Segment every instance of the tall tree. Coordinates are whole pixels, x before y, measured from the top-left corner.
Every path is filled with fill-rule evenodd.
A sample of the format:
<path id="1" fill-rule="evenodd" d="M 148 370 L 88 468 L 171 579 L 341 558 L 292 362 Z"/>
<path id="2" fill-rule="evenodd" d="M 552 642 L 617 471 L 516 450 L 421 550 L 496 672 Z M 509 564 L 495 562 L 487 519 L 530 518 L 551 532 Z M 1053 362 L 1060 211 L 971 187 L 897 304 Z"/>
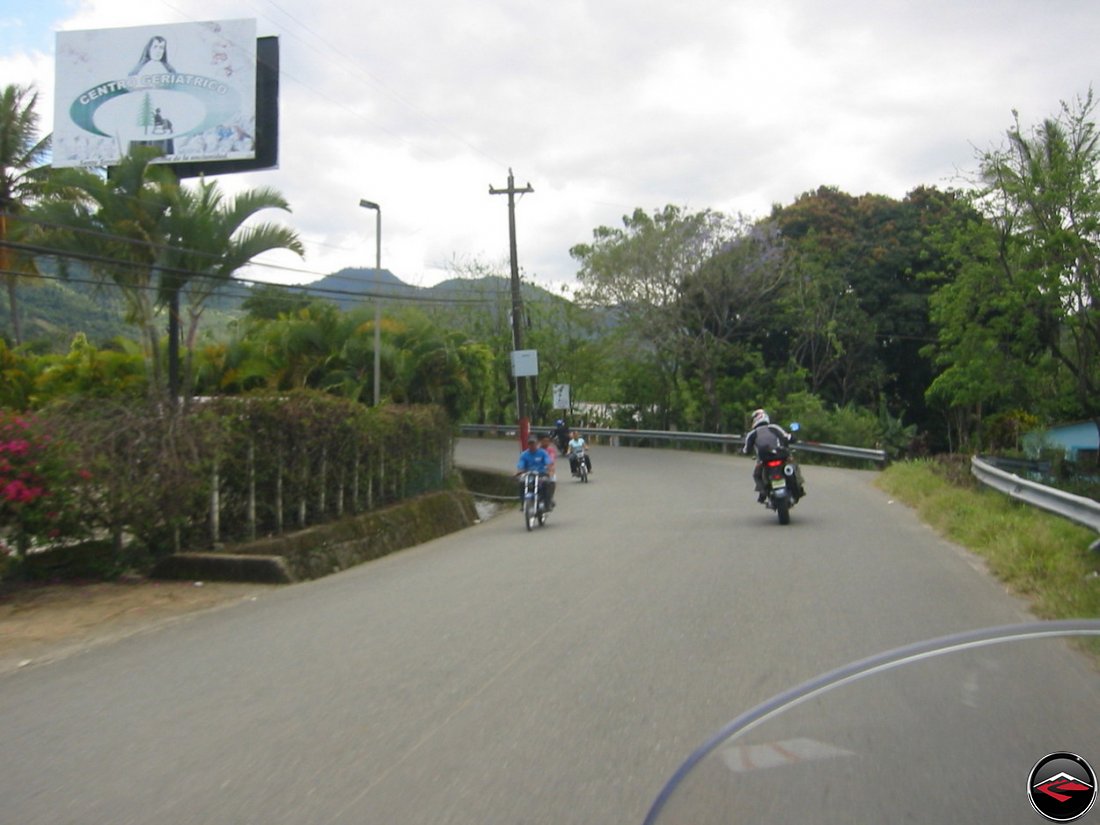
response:
<path id="1" fill-rule="evenodd" d="M 1058 395 L 1043 385 L 1044 374 L 1052 375 L 1040 341 L 1038 316 L 1031 310 L 1025 292 L 1016 287 L 1015 274 L 1019 268 L 1019 246 L 1015 237 L 977 215 L 945 232 L 937 241 L 951 269 L 930 299 L 930 317 L 937 330 L 937 342 L 925 349 L 939 370 L 926 391 L 929 402 L 944 412 L 951 451 L 981 447 L 984 421 L 991 414 L 1014 407 L 1036 409 Z"/>
<path id="2" fill-rule="evenodd" d="M 932 240 L 942 233 L 944 224 L 963 219 L 969 206 L 958 194 L 920 186 L 901 200 L 875 195 L 854 196 L 823 186 L 774 211 L 791 256 L 791 288 L 785 296 L 792 357 L 807 371 L 811 391 L 836 404 L 858 403 L 877 408 L 882 400 L 896 413 L 905 412 L 924 426 L 930 423 L 923 392 L 932 378 L 931 364 L 920 352 L 935 336 L 928 315 L 928 299 L 935 286 L 932 276 L 947 270 Z"/>
<path id="3" fill-rule="evenodd" d="M 52 184 L 69 196 L 53 198 L 39 206 L 40 215 L 52 226 L 51 241 L 60 258 L 85 262 L 102 279 L 121 290 L 127 305 L 127 320 L 139 326 L 151 371 L 151 387 L 163 392 L 157 319 L 166 308 L 169 322 L 169 392 L 174 398 L 181 390 L 178 372 L 181 319 L 181 296 L 186 299 L 188 376 L 192 368 L 191 354 L 200 319 L 211 296 L 231 280 L 234 273 L 261 253 L 279 247 L 303 254 L 302 246 L 293 230 L 273 223 L 245 224 L 264 209 L 289 209 L 283 197 L 269 188 L 247 190 L 227 201 L 215 182 L 202 181 L 195 187 L 181 186 L 170 169 L 151 163 L 159 152 L 153 147 L 137 147 L 105 177 L 81 170 L 66 170 L 68 174 L 56 176 Z"/>
<path id="4" fill-rule="evenodd" d="M 735 224 L 723 214 L 709 210 L 693 213 L 669 205 L 651 215 L 640 209 L 623 218 L 623 228 L 600 227 L 594 230 L 592 243 L 576 245 L 569 252 L 580 265 L 578 279 L 582 286 L 578 297 L 583 302 L 612 308 L 635 337 L 637 345 L 652 352 L 660 381 L 661 398 L 651 400 L 661 408 L 664 427 L 671 424 L 680 378 L 684 336 L 694 334 L 680 326 L 680 303 L 685 280 L 723 248 L 735 234 Z"/>
<path id="5" fill-rule="evenodd" d="M 49 242 L 62 262 L 85 261 L 97 276 L 120 290 L 127 305 L 127 321 L 139 327 L 151 376 L 151 387 L 161 391 L 158 329 L 155 325 L 158 291 L 157 276 L 167 244 L 167 236 L 164 224 L 178 183 L 170 169 L 150 163 L 160 151 L 149 147 L 139 147 L 120 161 L 106 177 L 83 170 L 63 170 L 65 174 L 54 176 L 50 185 L 63 189 L 68 196 L 51 198 L 39 204 L 36 211 L 51 228 Z"/>
<path id="6" fill-rule="evenodd" d="M 23 343 L 17 293 L 17 287 L 21 275 L 33 273 L 33 266 L 28 256 L 17 253 L 8 246 L 9 240 L 27 234 L 23 225 L 14 223 L 11 218 L 22 212 L 39 190 L 42 170 L 41 163 L 49 149 L 50 136 L 38 137 L 39 116 L 36 110 L 38 95 L 31 87 L 8 85 L 0 93 L 0 270 L 7 288 L 12 326 L 12 336 L 16 345 Z"/>
<path id="7" fill-rule="evenodd" d="M 170 373 L 179 362 L 181 294 L 186 298 L 187 327 L 183 343 L 187 354 L 184 385 L 189 391 L 194 343 L 201 317 L 210 298 L 231 280 L 235 272 L 263 253 L 275 249 L 288 249 L 304 256 L 304 249 L 296 233 L 289 228 L 268 222 L 246 225 L 259 211 L 270 209 L 289 211 L 289 205 L 279 193 L 269 188 L 247 190 L 226 201 L 216 182 L 201 180 L 196 187 L 180 186 L 171 190 L 169 206 L 163 225 L 165 245 L 160 261 L 158 299 L 167 309 L 169 316 L 169 361 Z M 174 395 L 180 391 L 178 376 L 170 374 L 169 391 Z"/>
<path id="8" fill-rule="evenodd" d="M 455 299 L 455 303 L 431 305 L 426 311 L 434 322 L 446 328 L 460 332 L 469 339 L 487 345 L 492 355 L 487 374 L 477 389 L 474 414 L 478 423 L 496 423 L 514 418 L 517 399 L 516 379 L 512 374 L 511 353 L 515 347 L 511 322 L 512 298 L 507 259 L 495 264 L 475 259 L 453 261 L 449 267 L 453 278 L 448 282 Z M 526 301 L 525 316 L 529 319 L 532 313 L 531 301 Z M 525 284 L 520 283 L 525 295 L 531 297 Z M 533 343 L 526 340 L 525 346 Z"/>
<path id="9" fill-rule="evenodd" d="M 723 378 L 744 374 L 752 363 L 760 341 L 777 321 L 778 300 L 785 285 L 787 267 L 780 235 L 774 222 L 763 221 L 754 225 L 742 219 L 734 236 L 716 253 L 683 279 L 678 306 L 679 327 L 687 333 L 680 337 L 680 348 L 686 372 L 700 381 L 705 398 L 705 408 L 699 425 L 706 430 L 724 431 L 727 424 L 740 427 L 740 414 L 736 414 L 736 423 L 725 421 L 719 389 Z"/>
<path id="10" fill-rule="evenodd" d="M 1007 146 L 980 155 L 980 175 L 985 186 L 979 204 L 988 219 L 1018 242 L 1019 258 L 1004 263 L 1011 268 L 1012 283 L 1037 318 L 1042 345 L 1071 376 L 1081 415 L 1100 416 L 1100 135 L 1094 122 L 1096 103 L 1091 88 L 1085 96 L 1061 104 L 1060 113 L 1025 132 L 1016 113 L 1007 134 Z"/>

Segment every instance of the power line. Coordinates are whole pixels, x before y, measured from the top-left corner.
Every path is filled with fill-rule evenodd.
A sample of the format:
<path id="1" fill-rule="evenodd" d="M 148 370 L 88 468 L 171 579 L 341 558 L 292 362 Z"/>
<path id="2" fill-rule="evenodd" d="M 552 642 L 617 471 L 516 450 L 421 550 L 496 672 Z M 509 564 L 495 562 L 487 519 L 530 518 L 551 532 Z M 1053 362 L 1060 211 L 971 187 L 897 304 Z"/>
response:
<path id="1" fill-rule="evenodd" d="M 227 279 L 213 274 L 178 268 L 144 264 L 87 253 L 60 251 L 53 248 L 12 242 L 0 242 L 0 247 L 42 256 L 69 259 L 115 268 L 151 271 L 158 275 L 168 274 L 185 276 L 191 279 L 207 279 L 225 285 L 235 285 L 270 286 L 317 296 L 350 297 L 364 300 L 373 299 L 397 300 L 412 303 L 455 305 L 476 305 L 494 303 L 493 297 L 472 298 L 408 294 L 404 295 L 389 291 L 384 292 L 344 290 L 328 287 L 293 286 L 289 287 L 272 282 L 235 276 Z M 11 269 L 1 270 L 0 274 L 37 279 L 96 284 L 100 286 L 156 291 L 160 288 L 156 285 L 122 285 L 110 280 L 98 279 L 85 279 L 48 275 L 40 272 L 30 273 Z"/>
<path id="2" fill-rule="evenodd" d="M 224 277 L 199 270 L 133 261 L 80 251 L 66 250 L 55 247 L 8 241 L 0 241 L 0 249 L 11 249 L 31 255 L 46 256 L 77 260 L 117 269 L 152 270 L 159 274 L 177 275 L 192 279 L 206 279 L 228 283 Z M 272 282 L 235 275 L 231 279 L 240 283 L 281 287 L 316 294 L 372 299 L 377 298 L 398 299 L 416 303 L 461 304 L 479 304 L 492 302 L 492 298 L 468 298 L 419 295 L 401 295 L 391 290 L 373 291 L 343 290 L 331 287 L 320 287 L 305 285 L 290 287 Z M 214 264 L 220 260 L 216 254 L 168 244 L 158 244 L 142 239 L 130 238 L 98 230 L 64 225 L 20 215 L 1 213 L 48 230 L 63 230 L 98 239 L 130 245 L 156 253 L 171 251 L 208 259 Z M 252 263 L 248 266 L 300 272 L 310 271 L 269 264 Z M 10 274 L 30 275 L 34 273 L 18 273 L 11 270 Z M 320 277 L 331 277 L 332 273 L 328 275 L 313 272 Z"/>

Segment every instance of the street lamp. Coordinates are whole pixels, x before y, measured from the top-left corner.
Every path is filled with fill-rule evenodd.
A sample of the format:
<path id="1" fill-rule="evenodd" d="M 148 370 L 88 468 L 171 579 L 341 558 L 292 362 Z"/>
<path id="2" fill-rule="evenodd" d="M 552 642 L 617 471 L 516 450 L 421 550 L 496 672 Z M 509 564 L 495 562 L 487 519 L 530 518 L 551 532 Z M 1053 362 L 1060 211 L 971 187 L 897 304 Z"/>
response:
<path id="1" fill-rule="evenodd" d="M 381 323 L 380 296 L 375 296 L 374 348 L 373 393 L 375 407 L 380 404 L 380 354 L 381 340 L 380 331 Z M 364 208 L 376 211 L 376 249 L 375 288 L 378 289 L 380 285 L 381 259 L 381 208 L 379 204 L 362 198 L 359 205 Z"/>

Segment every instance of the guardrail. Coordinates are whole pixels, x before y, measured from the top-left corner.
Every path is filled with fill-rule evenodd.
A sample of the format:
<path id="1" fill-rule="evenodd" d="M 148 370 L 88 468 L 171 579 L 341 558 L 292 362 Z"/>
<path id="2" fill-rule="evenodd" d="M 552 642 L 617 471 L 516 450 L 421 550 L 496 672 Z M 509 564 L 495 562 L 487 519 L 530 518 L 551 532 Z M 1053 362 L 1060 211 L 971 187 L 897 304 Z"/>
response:
<path id="1" fill-rule="evenodd" d="M 971 458 L 971 473 L 983 484 L 1006 494 L 1015 499 L 1059 515 L 1090 528 L 1100 533 L 1100 502 L 1042 485 L 998 468 L 977 456 Z M 1100 537 L 1090 545 L 1090 550 L 1100 551 Z"/>
<path id="2" fill-rule="evenodd" d="M 576 431 L 587 437 L 599 436 L 628 443 L 644 440 L 669 442 L 675 445 L 681 442 L 691 442 L 715 444 L 740 448 L 744 443 L 744 435 L 648 430 L 574 427 Z M 835 445 L 811 441 L 797 440 L 796 447 L 800 451 L 873 462 L 882 468 L 888 463 L 888 454 L 882 450 Z M 488 434 L 512 437 L 517 433 L 515 426 L 465 424 L 460 426 L 461 432 Z"/>

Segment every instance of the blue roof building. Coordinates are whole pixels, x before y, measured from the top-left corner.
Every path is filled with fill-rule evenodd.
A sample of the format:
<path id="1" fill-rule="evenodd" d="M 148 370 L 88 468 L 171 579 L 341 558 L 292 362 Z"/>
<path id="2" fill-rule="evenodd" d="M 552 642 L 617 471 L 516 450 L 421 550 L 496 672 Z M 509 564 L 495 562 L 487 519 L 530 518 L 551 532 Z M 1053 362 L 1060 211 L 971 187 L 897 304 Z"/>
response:
<path id="1" fill-rule="evenodd" d="M 1063 424 L 1025 434 L 1023 441 L 1025 449 L 1030 455 L 1037 455 L 1040 450 L 1046 448 L 1061 448 L 1064 452 L 1066 459 L 1075 463 L 1096 466 L 1100 457 L 1100 423 L 1093 420 Z"/>

